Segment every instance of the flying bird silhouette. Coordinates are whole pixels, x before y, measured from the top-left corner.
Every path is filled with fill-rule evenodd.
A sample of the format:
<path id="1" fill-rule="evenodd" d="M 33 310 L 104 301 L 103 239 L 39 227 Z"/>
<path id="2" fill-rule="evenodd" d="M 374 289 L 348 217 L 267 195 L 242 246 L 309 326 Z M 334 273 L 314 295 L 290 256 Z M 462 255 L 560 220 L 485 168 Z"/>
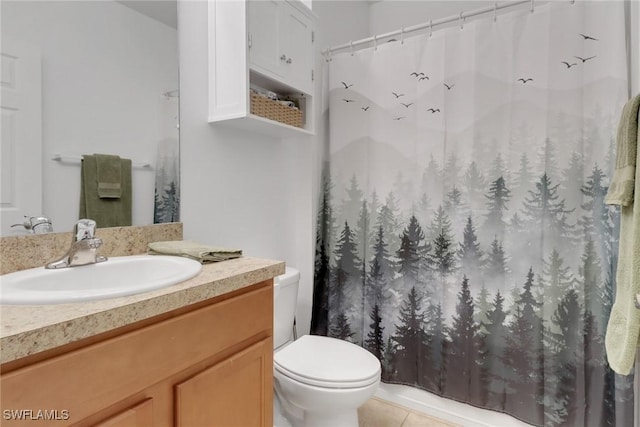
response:
<path id="1" fill-rule="evenodd" d="M 397 100 L 400 97 L 404 96 L 404 94 L 398 94 L 394 92 L 391 93 L 396 97 Z"/>
<path id="2" fill-rule="evenodd" d="M 398 121 L 405 118 L 406 117 L 400 116 L 402 117 L 396 117 L 392 119 L 394 120 L 398 120 Z"/>
<path id="3" fill-rule="evenodd" d="M 563 61 L 561 62 L 567 66 L 567 68 L 571 68 L 573 66 L 578 65 L 575 63 L 568 63 L 567 61 Z"/>
<path id="4" fill-rule="evenodd" d="M 367 111 L 370 107 L 371 106 L 367 106 L 365 107 L 361 107 L 362 110 Z"/>
<path id="5" fill-rule="evenodd" d="M 577 56 L 573 56 L 576 58 L 582 61 L 582 63 L 584 63 L 589 60 L 594 58 L 597 56 L 593 56 L 586 58 L 579 57 Z"/>
<path id="6" fill-rule="evenodd" d="M 417 80 L 419 81 L 426 80 L 424 79 L 429 80 L 429 77 L 425 75 L 424 77 L 421 77 Z"/>
<path id="7" fill-rule="evenodd" d="M 404 108 L 408 108 L 412 105 L 414 104 L 412 103 L 407 103 L 409 104 L 402 103 L 400 104 L 406 107 Z"/>
<path id="8" fill-rule="evenodd" d="M 410 75 L 410 76 L 421 77 L 419 76 L 424 76 L 425 74 L 421 72 L 420 73 L 416 72 L 412 72 Z"/>
<path id="9" fill-rule="evenodd" d="M 343 101 L 347 103 L 354 102 L 355 102 L 355 100 L 347 99 L 342 99 Z"/>
<path id="10" fill-rule="evenodd" d="M 598 39 L 592 37 L 587 35 L 581 34 L 578 35 L 582 36 L 584 40 L 589 40 L 598 41 Z"/>
<path id="11" fill-rule="evenodd" d="M 451 90 L 455 85 L 456 84 L 447 85 L 449 84 L 443 83 L 444 85 L 447 89 L 447 90 Z"/>
<path id="12" fill-rule="evenodd" d="M 347 89 L 351 87 L 352 85 L 353 87 L 353 84 L 349 84 L 349 86 L 347 83 L 343 82 L 340 82 L 344 85 L 345 89 Z"/>
<path id="13" fill-rule="evenodd" d="M 433 114 L 437 112 L 440 112 L 440 109 L 439 109 L 430 108 L 426 110 L 429 111 Z"/>
<path id="14" fill-rule="evenodd" d="M 525 78 L 521 78 L 517 80 L 520 81 L 524 84 L 525 84 L 529 81 L 533 81 L 533 79 L 531 78 L 523 79 Z"/>

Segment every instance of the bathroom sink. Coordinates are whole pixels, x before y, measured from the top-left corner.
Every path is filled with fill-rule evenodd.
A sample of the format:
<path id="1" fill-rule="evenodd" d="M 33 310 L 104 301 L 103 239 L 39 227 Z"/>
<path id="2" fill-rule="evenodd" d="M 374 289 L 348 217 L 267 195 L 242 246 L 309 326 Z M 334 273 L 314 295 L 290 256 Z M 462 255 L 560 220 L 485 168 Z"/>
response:
<path id="1" fill-rule="evenodd" d="M 193 277 L 199 273 L 202 267 L 199 262 L 187 258 L 172 256 L 138 255 L 134 256 L 113 257 L 104 262 L 82 266 L 58 269 L 33 268 L 0 276 L 0 304 L 49 304 L 68 303 L 104 299 L 137 294 L 173 285 Z"/>

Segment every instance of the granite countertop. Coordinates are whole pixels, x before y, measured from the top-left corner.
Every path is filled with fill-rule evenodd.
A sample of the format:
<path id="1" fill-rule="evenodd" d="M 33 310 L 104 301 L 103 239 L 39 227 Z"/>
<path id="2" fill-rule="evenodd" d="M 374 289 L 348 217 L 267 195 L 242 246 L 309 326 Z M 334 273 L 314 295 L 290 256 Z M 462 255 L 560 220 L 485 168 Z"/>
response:
<path id="1" fill-rule="evenodd" d="M 39 305 L 0 305 L 0 363 L 5 363 L 124 326 L 252 285 L 284 273 L 285 262 L 246 257 L 205 265 L 199 275 L 176 285 L 153 291 L 130 296 L 87 302 L 67 304 Z"/>

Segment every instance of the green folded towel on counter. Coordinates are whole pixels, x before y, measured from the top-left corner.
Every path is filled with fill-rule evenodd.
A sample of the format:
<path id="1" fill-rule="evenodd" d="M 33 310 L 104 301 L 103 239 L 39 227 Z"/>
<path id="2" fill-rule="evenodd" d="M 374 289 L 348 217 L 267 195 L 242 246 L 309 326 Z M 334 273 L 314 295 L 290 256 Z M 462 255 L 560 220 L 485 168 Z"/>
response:
<path id="1" fill-rule="evenodd" d="M 148 244 L 148 254 L 155 255 L 170 255 L 181 256 L 196 260 L 203 263 L 217 262 L 242 257 L 242 251 L 238 249 L 232 249 L 207 245 L 188 240 L 181 241 L 167 241 L 153 242 Z"/>

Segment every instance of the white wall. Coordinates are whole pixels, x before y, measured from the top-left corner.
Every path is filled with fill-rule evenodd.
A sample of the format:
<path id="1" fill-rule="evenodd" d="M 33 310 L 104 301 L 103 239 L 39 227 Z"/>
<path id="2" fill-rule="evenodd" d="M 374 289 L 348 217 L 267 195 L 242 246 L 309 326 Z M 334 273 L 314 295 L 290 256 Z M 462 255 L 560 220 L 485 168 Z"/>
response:
<path id="1" fill-rule="evenodd" d="M 175 101 L 167 101 L 163 93 L 178 88 L 177 31 L 115 2 L 47 1 L 2 1 L 2 36 L 27 43 L 42 52 L 42 123 L 43 159 L 33 159 L 33 164 L 20 167 L 43 167 L 43 212 L 32 212 L 33 216 L 43 214 L 52 217 L 55 231 L 68 231 L 78 218 L 80 185 L 80 165 L 63 164 L 50 160 L 54 153 L 78 155 L 96 153 L 116 154 L 134 161 L 155 163 L 156 145 L 162 138 L 177 138 L 176 126 L 167 125 L 168 103 L 173 102 L 176 113 Z M 148 224 L 153 222 L 155 171 L 133 169 L 133 224 Z"/>

